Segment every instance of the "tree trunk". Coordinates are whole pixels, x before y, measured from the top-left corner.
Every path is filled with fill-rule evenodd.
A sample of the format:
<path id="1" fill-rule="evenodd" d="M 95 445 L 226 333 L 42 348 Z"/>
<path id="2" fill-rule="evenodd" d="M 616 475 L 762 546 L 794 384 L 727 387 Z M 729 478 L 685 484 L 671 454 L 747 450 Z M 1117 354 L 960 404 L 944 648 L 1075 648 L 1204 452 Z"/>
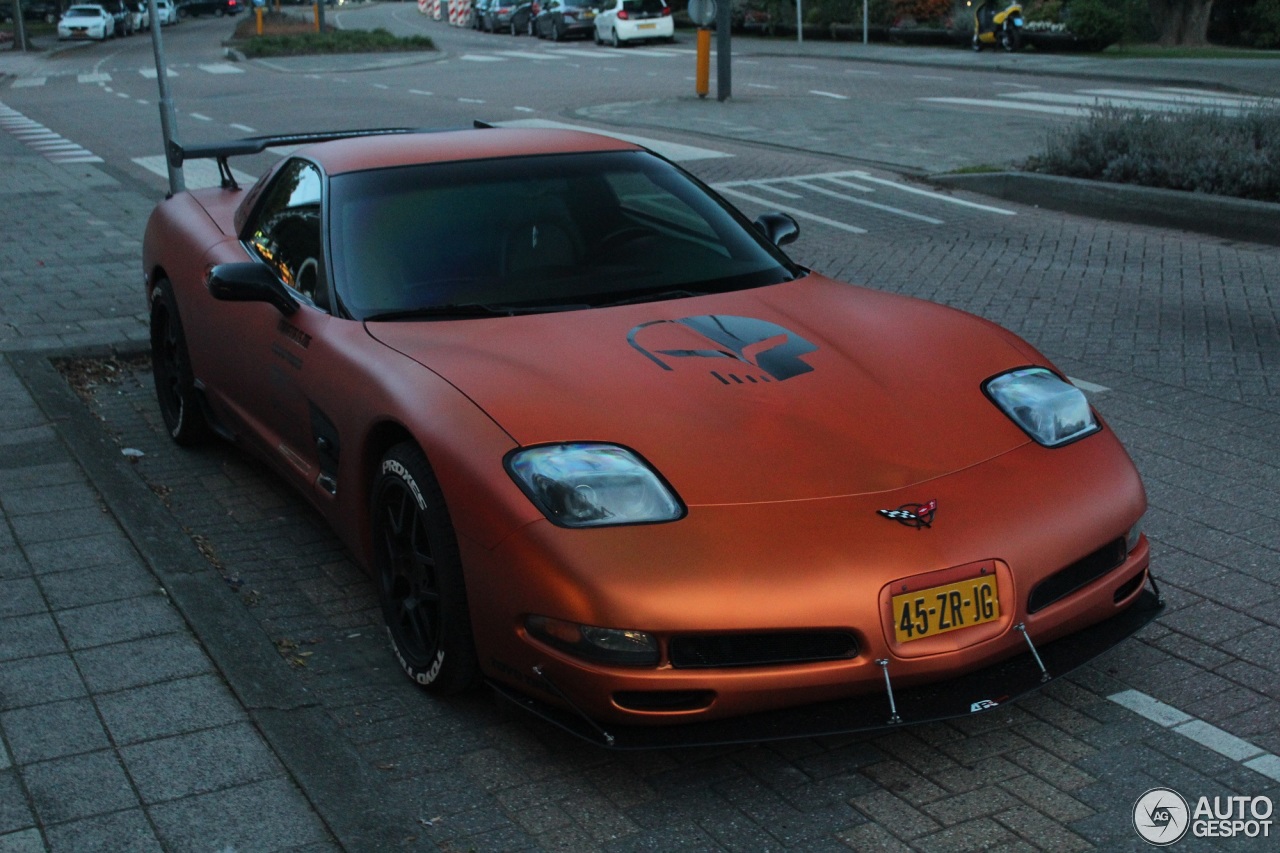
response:
<path id="1" fill-rule="evenodd" d="M 1153 22 L 1158 34 L 1158 43 L 1164 46 L 1203 46 L 1207 44 L 1207 29 L 1213 0 L 1148 0 Z"/>

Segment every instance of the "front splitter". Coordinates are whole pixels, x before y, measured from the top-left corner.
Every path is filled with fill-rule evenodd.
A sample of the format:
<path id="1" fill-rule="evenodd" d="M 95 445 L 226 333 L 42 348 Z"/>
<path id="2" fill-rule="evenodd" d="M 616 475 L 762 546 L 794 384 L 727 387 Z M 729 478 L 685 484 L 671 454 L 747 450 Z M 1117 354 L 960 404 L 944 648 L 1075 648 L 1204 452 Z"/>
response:
<path id="1" fill-rule="evenodd" d="M 557 727 L 603 747 L 615 749 L 649 749 L 721 745 L 876 731 L 970 716 L 999 707 L 1035 691 L 1100 656 L 1153 620 L 1164 604 L 1154 591 L 1145 588 L 1133 604 L 1121 613 L 1091 627 L 979 670 L 953 679 L 898 689 L 886 692 L 713 721 L 661 726 L 633 726 L 596 723 L 581 715 L 548 704 L 496 683 L 490 683 L 498 695 Z"/>

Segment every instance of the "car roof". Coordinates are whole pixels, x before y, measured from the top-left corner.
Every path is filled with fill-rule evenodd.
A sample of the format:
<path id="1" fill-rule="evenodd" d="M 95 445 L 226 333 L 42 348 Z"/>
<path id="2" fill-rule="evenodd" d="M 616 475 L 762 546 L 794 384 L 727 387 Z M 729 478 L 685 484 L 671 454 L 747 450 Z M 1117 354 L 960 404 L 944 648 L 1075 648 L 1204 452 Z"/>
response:
<path id="1" fill-rule="evenodd" d="M 297 154 L 316 160 L 329 175 L 426 163 L 492 159 L 552 154 L 612 151 L 643 150 L 640 146 L 608 136 L 572 130 L 533 128 L 484 128 L 462 130 L 365 136 L 317 143 L 300 148 Z"/>

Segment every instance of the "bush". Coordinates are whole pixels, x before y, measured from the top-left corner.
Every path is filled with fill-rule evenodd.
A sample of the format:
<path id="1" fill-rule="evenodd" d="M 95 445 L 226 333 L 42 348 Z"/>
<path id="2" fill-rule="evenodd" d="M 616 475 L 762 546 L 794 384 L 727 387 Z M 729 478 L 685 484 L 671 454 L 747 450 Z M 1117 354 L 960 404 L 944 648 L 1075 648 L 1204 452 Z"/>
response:
<path id="1" fill-rule="evenodd" d="M 952 9 L 952 0 L 892 0 L 891 4 L 895 24 L 910 20 L 916 23 L 935 22 L 941 22 L 950 17 Z"/>
<path id="2" fill-rule="evenodd" d="M 1126 32 L 1126 13 L 1123 6 L 1109 0 L 1069 0 L 1063 15 L 1068 30 L 1082 41 L 1099 44 L 1111 44 L 1120 40 Z"/>
<path id="3" fill-rule="evenodd" d="M 1114 107 L 1099 107 L 1085 120 L 1050 137 L 1044 154 L 1027 162 L 1027 169 L 1065 176 L 1214 194 L 1280 203 L 1280 104 L 1231 116 L 1212 110 L 1158 113 Z"/>
<path id="4" fill-rule="evenodd" d="M 1258 0 L 1249 11 L 1247 18 L 1253 46 L 1260 48 L 1280 48 L 1280 0 Z"/>
<path id="5" fill-rule="evenodd" d="M 425 36 L 396 37 L 385 29 L 379 28 L 371 31 L 357 30 L 332 30 L 321 33 L 283 34 L 272 35 L 269 31 L 261 37 L 251 34 L 236 39 L 234 43 L 245 56 L 251 58 L 277 56 L 432 50 L 434 46 L 430 38 Z"/>

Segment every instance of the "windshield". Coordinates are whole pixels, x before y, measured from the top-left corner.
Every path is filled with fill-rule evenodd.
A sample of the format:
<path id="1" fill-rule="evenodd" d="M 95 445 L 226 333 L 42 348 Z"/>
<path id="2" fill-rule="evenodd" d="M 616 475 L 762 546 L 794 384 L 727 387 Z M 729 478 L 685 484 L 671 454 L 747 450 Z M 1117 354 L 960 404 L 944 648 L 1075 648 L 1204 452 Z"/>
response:
<path id="1" fill-rule="evenodd" d="M 334 278 L 340 299 L 354 318 L 448 315 L 453 307 L 460 316 L 565 309 L 747 288 L 787 281 L 800 272 L 737 213 L 676 167 L 645 152 L 607 152 L 419 165 L 340 175 L 331 179 L 329 220 Z"/>

